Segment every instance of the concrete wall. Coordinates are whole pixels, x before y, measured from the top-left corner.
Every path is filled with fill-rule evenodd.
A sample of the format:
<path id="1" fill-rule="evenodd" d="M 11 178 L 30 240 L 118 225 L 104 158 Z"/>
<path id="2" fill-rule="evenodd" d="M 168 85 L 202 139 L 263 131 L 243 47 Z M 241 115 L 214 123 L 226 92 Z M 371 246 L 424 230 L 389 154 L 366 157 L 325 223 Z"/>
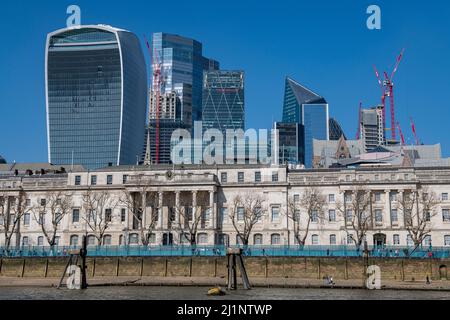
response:
<path id="1" fill-rule="evenodd" d="M 156 277 L 227 277 L 227 262 L 225 257 L 107 257 L 87 258 L 87 271 L 88 277 L 115 277 L 132 276 L 139 277 L 143 276 Z M 283 257 L 249 257 L 244 260 L 249 277 L 266 278 L 288 278 L 321 279 L 325 276 L 332 276 L 336 279 L 363 279 L 363 262 L 361 258 L 325 258 Z M 432 280 L 440 280 L 442 275 L 445 279 L 450 280 L 450 276 L 447 272 L 450 268 L 450 259 L 424 259 L 420 260 L 410 259 L 369 259 L 369 265 L 378 265 L 381 269 L 383 279 L 388 280 L 411 281 L 424 281 L 428 275 Z M 14 277 L 53 278 L 61 277 L 67 263 L 68 258 L 2 258 L 0 262 L 0 277 Z"/>

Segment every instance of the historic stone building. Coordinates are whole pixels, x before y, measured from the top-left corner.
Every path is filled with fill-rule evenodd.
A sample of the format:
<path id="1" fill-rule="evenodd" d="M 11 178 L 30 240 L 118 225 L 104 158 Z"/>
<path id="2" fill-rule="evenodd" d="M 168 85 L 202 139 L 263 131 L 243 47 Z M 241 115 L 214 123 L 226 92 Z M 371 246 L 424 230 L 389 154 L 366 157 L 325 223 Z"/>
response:
<path id="1" fill-rule="evenodd" d="M 367 220 L 365 238 L 369 245 L 390 245 L 403 246 L 412 245 L 413 241 L 406 225 L 409 216 L 413 225 L 421 223 L 423 210 L 424 230 L 432 230 L 422 238 L 425 245 L 450 246 L 450 168 L 369 168 L 347 169 L 291 170 L 284 166 L 229 165 L 215 166 L 153 166 L 118 166 L 88 172 L 77 168 L 72 171 L 61 168 L 53 170 L 25 170 L 26 165 L 22 165 L 21 170 L 9 171 L 0 169 L 0 245 L 5 245 L 5 228 L 9 227 L 11 245 L 36 246 L 48 246 L 49 239 L 54 239 L 59 246 L 80 245 L 82 236 L 87 234 L 89 245 L 97 245 L 101 238 L 102 244 L 111 246 L 126 245 L 169 245 L 188 244 L 194 241 L 200 245 L 226 244 L 233 245 L 242 242 L 236 230 L 244 230 L 248 222 L 247 211 L 256 212 L 254 226 L 247 236 L 249 245 L 293 245 L 297 243 L 294 217 L 298 217 L 301 235 L 307 245 L 333 245 L 352 244 L 359 231 L 352 219 L 358 212 L 352 212 L 352 205 L 359 191 L 363 190 L 370 200 L 362 207 Z M 429 210 L 421 209 L 423 205 L 418 199 L 409 215 L 403 214 L 405 194 L 416 194 L 434 198 L 433 205 Z M 318 211 L 308 216 L 304 196 L 307 190 L 316 190 L 323 201 Z M 258 203 L 249 210 L 245 208 L 248 203 Z M 15 220 L 19 221 L 12 230 Z"/>

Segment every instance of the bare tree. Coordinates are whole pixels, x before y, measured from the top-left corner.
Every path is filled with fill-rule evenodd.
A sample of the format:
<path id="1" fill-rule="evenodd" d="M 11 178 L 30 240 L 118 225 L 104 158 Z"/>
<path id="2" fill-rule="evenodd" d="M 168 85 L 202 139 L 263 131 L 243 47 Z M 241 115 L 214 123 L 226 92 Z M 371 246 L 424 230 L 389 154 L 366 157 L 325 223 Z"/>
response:
<path id="1" fill-rule="evenodd" d="M 367 233 L 373 226 L 370 212 L 371 196 L 371 192 L 360 186 L 357 186 L 344 196 L 349 198 L 342 203 L 338 201 L 335 205 L 344 218 L 345 224 L 345 229 L 347 234 L 352 240 L 358 249 L 360 249 L 367 234 Z"/>
<path id="2" fill-rule="evenodd" d="M 11 245 L 11 241 L 14 234 L 18 235 L 18 230 L 21 220 L 25 213 L 26 205 L 26 199 L 25 192 L 21 191 L 19 192 L 18 196 L 12 195 L 5 191 L 0 191 L 0 229 L 4 236 L 5 241 L 5 245 L 4 245 L 6 253 L 8 253 Z"/>
<path id="3" fill-rule="evenodd" d="M 87 228 L 86 232 L 91 232 L 96 238 L 100 247 L 103 243 L 103 239 L 107 231 L 110 227 L 112 223 L 115 209 L 118 203 L 118 201 L 114 199 L 108 191 L 94 191 L 90 189 L 83 194 L 83 205 L 84 211 L 83 220 L 85 221 Z"/>
<path id="4" fill-rule="evenodd" d="M 190 206 L 185 206 L 181 201 L 173 206 L 174 214 L 179 216 L 177 223 L 177 225 L 181 235 L 180 237 L 185 239 L 189 242 L 191 246 L 195 246 L 197 243 L 197 236 L 198 230 L 201 226 L 201 223 L 204 218 L 203 214 L 203 210 L 206 206 L 206 204 L 209 200 L 207 192 L 201 192 L 201 191 L 197 193 L 197 204 Z"/>
<path id="5" fill-rule="evenodd" d="M 433 217 L 437 215 L 435 208 L 439 203 L 437 195 L 423 186 L 420 190 L 407 191 L 403 192 L 403 196 L 400 197 L 398 203 L 398 209 L 401 211 L 404 218 L 404 225 L 410 237 L 414 244 L 414 251 L 422 244 L 424 240 L 432 231 L 432 225 L 431 221 Z"/>
<path id="6" fill-rule="evenodd" d="M 243 195 L 238 195 L 233 198 L 229 216 L 232 222 L 234 228 L 243 245 L 246 246 L 249 244 L 249 238 L 254 227 L 267 213 L 267 209 L 265 206 L 265 200 L 259 195 L 252 193 L 247 193 Z"/>
<path id="7" fill-rule="evenodd" d="M 50 246 L 52 249 L 56 244 L 56 237 L 64 217 L 69 215 L 73 204 L 72 201 L 72 194 L 65 191 L 50 191 L 45 194 L 44 198 L 39 199 L 31 209 L 36 221 L 40 227 Z M 46 220 L 47 215 L 49 215 L 51 219 L 50 224 Z"/>
<path id="8" fill-rule="evenodd" d="M 158 219 L 158 206 L 159 201 L 157 193 L 148 193 L 148 188 L 142 183 L 138 188 L 138 192 L 131 192 L 125 189 L 119 201 L 120 205 L 126 207 L 129 213 L 131 213 L 136 229 L 139 230 L 141 241 L 144 246 L 148 246 L 153 232 L 157 225 Z M 153 209 L 150 215 L 146 215 L 146 208 L 149 206 Z M 143 199 L 146 199 L 146 203 L 143 203 Z"/>
<path id="9" fill-rule="evenodd" d="M 310 227 L 312 222 L 322 222 L 324 218 L 324 208 L 326 204 L 326 199 L 319 189 L 311 187 L 308 187 L 303 193 L 301 197 L 296 200 L 294 195 L 288 199 L 287 210 L 287 216 L 292 221 L 294 236 L 299 246 L 304 246 L 309 233 Z"/>

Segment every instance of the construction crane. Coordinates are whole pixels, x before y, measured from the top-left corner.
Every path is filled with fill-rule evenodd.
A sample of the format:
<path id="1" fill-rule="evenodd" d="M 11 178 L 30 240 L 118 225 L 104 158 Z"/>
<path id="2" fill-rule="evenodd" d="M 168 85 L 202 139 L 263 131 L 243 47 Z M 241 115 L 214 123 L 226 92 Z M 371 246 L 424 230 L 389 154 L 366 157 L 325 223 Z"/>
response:
<path id="1" fill-rule="evenodd" d="M 362 114 L 362 102 L 360 102 L 359 107 L 358 124 L 356 136 L 356 140 L 360 140 L 361 136 L 361 130 Z"/>
<path id="2" fill-rule="evenodd" d="M 414 123 L 412 119 L 412 117 L 410 117 L 410 121 L 413 134 L 415 139 L 416 145 L 420 145 L 420 142 L 417 135 Z"/>
<path id="3" fill-rule="evenodd" d="M 386 114 L 385 109 L 386 105 L 385 102 L 387 94 L 382 80 L 381 79 L 380 75 L 375 65 L 373 67 L 382 93 L 381 99 L 383 122 L 383 129 L 386 130 Z"/>
<path id="4" fill-rule="evenodd" d="M 401 136 L 401 144 L 402 146 L 405 145 L 405 139 L 400 126 L 399 122 L 397 122 L 397 128 L 399 132 L 400 138 Z"/>
<path id="5" fill-rule="evenodd" d="M 396 140 L 395 116 L 394 97 L 394 84 L 393 80 L 396 73 L 398 69 L 400 62 L 402 61 L 405 49 L 402 50 L 396 61 L 394 68 L 390 76 L 384 71 L 384 79 L 382 82 L 380 76 L 375 66 L 374 67 L 378 81 L 381 86 L 383 94 L 382 96 L 383 114 L 385 118 L 385 112 L 384 110 L 386 105 L 385 102 L 386 97 L 390 97 L 391 127 L 391 136 L 392 140 Z M 385 122 L 384 118 L 383 120 L 384 124 Z"/>
<path id="6" fill-rule="evenodd" d="M 155 49 L 153 53 L 151 47 L 146 37 L 144 36 L 145 40 L 149 53 L 153 70 L 152 94 L 154 94 L 156 99 L 155 130 L 155 164 L 159 164 L 160 140 L 160 105 L 161 89 L 163 82 L 161 74 L 162 64 Z"/>

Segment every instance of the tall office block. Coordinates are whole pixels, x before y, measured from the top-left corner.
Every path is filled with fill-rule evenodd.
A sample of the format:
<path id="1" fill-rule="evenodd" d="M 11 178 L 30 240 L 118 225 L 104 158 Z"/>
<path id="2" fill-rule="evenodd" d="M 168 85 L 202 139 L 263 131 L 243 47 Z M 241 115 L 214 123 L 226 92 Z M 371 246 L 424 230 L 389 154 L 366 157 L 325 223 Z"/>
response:
<path id="1" fill-rule="evenodd" d="M 89 169 L 93 169 L 109 165 L 134 164 L 141 153 L 143 138 L 145 134 L 145 121 L 147 94 L 147 77 L 145 61 L 138 38 L 128 31 L 104 25 L 88 25 L 67 28 L 50 33 L 47 38 L 46 49 L 46 101 L 49 163 L 65 165 L 73 163 L 82 165 Z"/>
<path id="2" fill-rule="evenodd" d="M 375 149 L 377 146 L 385 144 L 385 139 L 383 121 L 383 106 L 379 106 L 368 109 L 363 109 L 361 112 L 361 133 L 365 152 Z"/>
<path id="3" fill-rule="evenodd" d="M 304 139 L 305 161 L 304 163 L 307 168 L 312 168 L 313 164 L 313 139 L 324 140 L 329 140 L 329 119 L 328 104 L 324 103 L 325 104 L 304 104 L 302 108 L 302 114 L 304 133 Z"/>
<path id="4" fill-rule="evenodd" d="M 276 122 L 274 126 L 275 129 L 278 130 L 279 162 L 281 164 L 304 164 L 304 151 L 302 148 L 303 144 L 300 142 L 304 140 L 303 134 L 304 134 L 302 125 L 297 123 L 286 123 Z"/>
<path id="5" fill-rule="evenodd" d="M 162 68 L 161 72 L 164 80 L 163 91 L 169 92 L 175 89 L 177 84 L 188 84 L 192 86 L 192 121 L 200 121 L 202 116 L 201 114 L 202 108 L 202 84 L 204 71 L 218 70 L 220 66 L 217 61 L 203 57 L 203 48 L 201 43 L 195 40 L 180 36 L 166 33 L 155 33 L 153 36 L 153 48 L 160 60 Z M 193 123 L 189 126 L 193 127 Z"/>

